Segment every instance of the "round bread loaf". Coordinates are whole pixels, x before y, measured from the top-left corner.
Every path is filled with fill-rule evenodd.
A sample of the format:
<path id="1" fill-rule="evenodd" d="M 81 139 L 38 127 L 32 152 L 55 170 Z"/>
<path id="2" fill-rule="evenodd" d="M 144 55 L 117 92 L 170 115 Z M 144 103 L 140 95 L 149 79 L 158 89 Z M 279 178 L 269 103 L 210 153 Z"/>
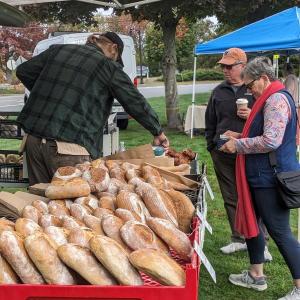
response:
<path id="1" fill-rule="evenodd" d="M 57 252 L 61 260 L 69 267 L 75 271 L 91 284 L 104 286 L 107 285 L 116 285 L 117 283 L 111 274 L 98 262 L 93 254 L 86 248 L 73 244 L 67 244 L 58 248 Z"/>
<path id="2" fill-rule="evenodd" d="M 76 167 L 66 166 L 67 167 L 62 167 L 58 168 L 56 172 L 54 173 L 54 177 L 57 178 L 64 180 L 69 180 L 73 178 L 80 177 L 82 174 L 82 172 L 78 169 Z"/>
<path id="3" fill-rule="evenodd" d="M 91 238 L 90 243 L 90 247 L 92 251 L 97 258 L 108 271 L 117 279 L 120 284 L 125 285 L 132 285 L 134 286 L 139 285 L 143 285 L 143 281 L 139 273 L 130 263 L 128 259 L 128 255 L 121 245 L 117 242 L 110 238 L 105 236 L 98 235 Z"/>
<path id="4" fill-rule="evenodd" d="M 135 266 L 139 271 L 143 272 L 155 280 L 164 285 L 171 286 L 184 286 L 186 281 L 186 277 L 184 271 L 178 263 L 160 250 L 152 249 L 140 249 L 133 252 L 129 255 L 129 259 L 133 266 Z"/>
<path id="5" fill-rule="evenodd" d="M 87 181 L 90 187 L 91 192 L 99 192 L 106 191 L 108 187 L 110 179 L 108 173 L 104 169 L 98 168 L 92 168 L 89 170 L 84 172 L 82 176 L 83 179 Z M 84 196 L 88 196 L 86 195 L 81 195 Z"/>
<path id="6" fill-rule="evenodd" d="M 45 194 L 47 198 L 54 199 L 61 199 L 76 198 L 80 197 L 87 196 L 90 194 L 91 190 L 89 185 L 86 181 L 81 178 L 76 177 L 69 180 L 56 180 L 52 181 L 50 185 L 46 188 Z"/>

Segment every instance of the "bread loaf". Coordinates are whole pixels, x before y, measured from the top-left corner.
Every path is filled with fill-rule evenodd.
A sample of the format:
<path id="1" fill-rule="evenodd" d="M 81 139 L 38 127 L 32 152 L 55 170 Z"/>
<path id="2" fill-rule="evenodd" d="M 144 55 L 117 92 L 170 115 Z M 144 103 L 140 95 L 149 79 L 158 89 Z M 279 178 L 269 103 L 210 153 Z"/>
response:
<path id="1" fill-rule="evenodd" d="M 51 214 L 59 218 L 62 218 L 64 216 L 69 216 L 70 214 L 69 209 L 65 206 L 58 204 L 56 203 L 58 202 L 51 201 L 50 203 L 49 201 L 48 208 L 49 214 Z"/>
<path id="2" fill-rule="evenodd" d="M 108 237 L 98 235 L 90 239 L 90 247 L 92 251 L 97 258 L 108 271 L 117 279 L 120 284 L 125 285 L 143 285 L 142 279 L 140 275 L 137 271 L 130 263 L 126 252 L 119 243 Z"/>
<path id="3" fill-rule="evenodd" d="M 107 168 L 110 170 L 114 168 L 118 168 L 119 166 L 118 162 L 113 160 L 106 160 L 105 163 Z"/>
<path id="4" fill-rule="evenodd" d="M 51 239 L 53 243 L 51 244 L 56 247 L 54 248 L 56 249 L 60 246 L 65 244 L 68 243 L 67 236 L 68 238 L 69 231 L 66 229 L 58 227 L 52 226 L 50 226 L 44 229 L 44 233 Z"/>
<path id="5" fill-rule="evenodd" d="M 114 211 L 116 209 L 115 204 L 115 198 L 113 197 L 103 196 L 105 197 L 101 197 L 99 201 L 99 207 L 101 208 L 108 209 L 112 211 Z"/>
<path id="6" fill-rule="evenodd" d="M 89 170 L 84 172 L 82 176 L 83 179 L 87 181 L 90 187 L 92 193 L 93 192 L 99 192 L 106 191 L 108 187 L 110 179 L 108 173 L 104 169 L 98 168 L 92 168 Z"/>
<path id="7" fill-rule="evenodd" d="M 96 208 L 93 213 L 93 215 L 101 220 L 102 220 L 102 217 L 107 214 L 114 215 L 114 212 L 108 209 L 102 208 Z"/>
<path id="8" fill-rule="evenodd" d="M 145 223 L 145 217 L 142 205 L 141 204 L 141 198 L 137 194 L 125 191 L 121 191 L 118 195 L 116 201 L 118 209 L 119 208 L 127 209 L 127 210 L 131 211 L 136 220 Z"/>
<path id="9" fill-rule="evenodd" d="M 114 196 L 116 196 L 118 193 L 120 189 L 125 183 L 115 178 L 111 178 L 111 180 L 110 181 L 107 189 L 106 192 L 112 194 Z M 99 196 L 101 195 L 98 195 L 99 199 L 100 198 Z"/>
<path id="10" fill-rule="evenodd" d="M 91 252 L 86 248 L 73 244 L 67 244 L 60 247 L 57 251 L 60 258 L 64 263 L 79 274 L 86 280 L 90 283 L 94 285 L 116 285 L 117 283 L 113 276 L 99 263 Z"/>
<path id="11" fill-rule="evenodd" d="M 97 234 L 104 235 L 104 233 L 102 229 L 101 220 L 101 219 L 91 215 L 85 215 L 83 219 L 84 222 L 87 227 L 91 229 Z"/>
<path id="12" fill-rule="evenodd" d="M 89 241 L 91 237 L 95 235 L 89 228 L 85 229 L 80 228 L 76 228 L 71 230 L 68 236 L 68 242 L 73 244 L 80 245 L 78 246 L 89 248 Z"/>
<path id="13" fill-rule="evenodd" d="M 32 202 L 32 206 L 36 208 L 42 215 L 44 214 L 48 214 L 48 207 L 46 203 L 40 200 L 35 200 Z"/>
<path id="14" fill-rule="evenodd" d="M 92 210 L 79 204 L 75 203 L 73 203 L 70 208 L 70 210 L 71 216 L 72 216 L 76 219 L 82 221 L 85 215 L 93 213 L 92 212 Z"/>
<path id="15" fill-rule="evenodd" d="M 167 253 L 168 253 L 168 249 L 166 245 L 161 241 L 159 239 L 153 231 L 146 225 L 142 223 L 135 221 L 127 221 L 120 229 L 120 234 L 122 239 L 126 244 L 129 247 L 133 250 L 141 249 L 144 248 L 159 249 Z"/>
<path id="16" fill-rule="evenodd" d="M 55 249 L 45 234 L 38 233 L 30 236 L 25 239 L 25 247 L 29 256 L 32 260 L 43 276 L 46 282 L 49 284 L 70 285 L 75 284 L 75 281 L 71 274 L 67 268 L 62 262 L 59 258 Z"/>
<path id="17" fill-rule="evenodd" d="M 136 177 L 141 177 L 142 175 L 142 174 L 141 170 L 133 169 L 128 169 L 127 171 L 126 169 L 125 177 L 128 182 L 132 179 Z"/>
<path id="18" fill-rule="evenodd" d="M 64 227 L 66 229 L 70 230 L 82 227 L 83 226 L 85 226 L 86 225 L 82 222 L 72 217 L 68 216 L 64 216 L 62 219 L 62 227 Z"/>
<path id="19" fill-rule="evenodd" d="M 22 237 L 26 237 L 37 232 L 43 232 L 42 228 L 36 223 L 30 219 L 22 218 L 18 218 L 15 224 L 15 229 Z"/>
<path id="20" fill-rule="evenodd" d="M 101 168 L 107 171 L 108 171 L 108 169 L 105 164 L 105 161 L 101 159 L 95 159 L 97 160 L 93 160 L 91 163 L 91 167 L 94 168 Z"/>
<path id="21" fill-rule="evenodd" d="M 188 186 L 184 184 L 172 181 L 168 181 L 168 185 L 170 189 L 171 188 L 179 191 L 185 191 L 190 190 L 192 189 Z"/>
<path id="22" fill-rule="evenodd" d="M 22 211 L 22 217 L 25 218 L 33 220 L 36 223 L 38 223 L 39 218 L 41 217 L 41 213 L 34 207 L 30 205 L 28 205 L 24 207 Z"/>
<path id="23" fill-rule="evenodd" d="M 53 177 L 58 178 L 64 180 L 68 180 L 73 178 L 80 177 L 82 174 L 82 172 L 78 169 L 75 167 L 69 166 L 65 166 L 67 167 L 62 167 L 58 168 L 56 172 L 55 172 Z"/>
<path id="24" fill-rule="evenodd" d="M 42 215 L 39 220 L 39 225 L 43 228 L 45 228 L 51 226 L 55 226 L 59 227 L 62 226 L 62 220 L 55 216 L 50 214 L 44 214 L 46 215 Z"/>
<path id="25" fill-rule="evenodd" d="M 169 220 L 176 226 L 178 226 L 178 223 L 175 209 L 173 204 L 170 199 L 166 197 L 157 189 L 150 184 L 146 183 L 140 183 L 136 188 L 136 192 L 141 196 L 145 204 L 151 215 L 151 216 L 165 219 Z"/>
<path id="26" fill-rule="evenodd" d="M 186 281 L 185 272 L 177 262 L 161 251 L 153 249 L 141 249 L 135 251 L 131 253 L 129 257 L 130 261 L 137 269 L 146 274 L 155 280 L 164 285 L 171 286 L 184 286 Z"/>
<path id="27" fill-rule="evenodd" d="M 89 207 L 89 209 L 93 210 L 100 206 L 98 204 L 98 200 L 94 195 L 90 195 L 86 197 L 81 197 L 77 198 L 74 202 L 78 204 L 80 204 Z"/>
<path id="28" fill-rule="evenodd" d="M 15 223 L 11 221 L 6 219 L 7 218 L 0 218 L 0 232 L 5 231 L 3 230 L 14 231 L 15 229 Z"/>
<path id="29" fill-rule="evenodd" d="M 178 253 L 181 258 L 187 261 L 189 261 L 191 258 L 193 250 L 191 243 L 187 235 L 174 226 L 170 221 L 163 219 L 155 218 L 147 217 L 147 223 L 150 228 L 167 244 Z"/>
<path id="30" fill-rule="evenodd" d="M 163 193 L 167 193 L 173 203 L 175 207 L 176 212 L 178 221 L 178 228 L 182 231 L 186 233 L 190 233 L 192 219 L 194 215 L 195 209 L 194 205 L 188 197 L 182 193 L 174 190 L 167 190 Z"/>
<path id="31" fill-rule="evenodd" d="M 14 271 L 11 267 L 1 255 L 0 256 L 0 284 L 14 284 L 19 282 L 19 281 L 18 277 Z"/>
<path id="32" fill-rule="evenodd" d="M 91 165 L 92 164 L 88 161 L 85 161 L 85 162 L 78 164 L 75 165 L 75 168 L 79 169 L 81 172 L 82 173 L 85 171 L 90 169 Z"/>
<path id="33" fill-rule="evenodd" d="M 0 235 L 0 249 L 1 253 L 8 263 L 12 267 L 23 283 L 32 284 L 43 284 L 44 280 L 34 265 L 26 252 L 23 244 L 23 240 L 16 232 L 8 231 L 3 231 Z"/>
<path id="34" fill-rule="evenodd" d="M 99 199 L 102 197 L 107 196 L 111 197 L 115 197 L 115 195 L 106 191 L 107 192 L 103 192 L 95 193 L 95 194 L 98 200 Z M 112 180 L 111 178 L 110 183 Z"/>
<path id="35" fill-rule="evenodd" d="M 77 177 L 76 177 L 69 180 L 55 180 L 50 183 L 52 184 L 48 186 L 45 192 L 46 197 L 52 199 L 61 199 L 76 198 L 80 197 L 87 196 L 90 194 L 91 190 L 89 185 L 86 181 L 81 178 Z"/>
<path id="36" fill-rule="evenodd" d="M 105 234 L 116 241 L 123 247 L 126 252 L 130 253 L 132 251 L 131 250 L 123 241 L 120 235 L 120 228 L 123 226 L 124 222 L 119 218 L 113 215 L 104 215 L 101 222 L 102 228 Z"/>
<path id="37" fill-rule="evenodd" d="M 117 168 L 110 169 L 109 172 L 110 177 L 113 178 L 117 179 L 123 183 L 125 183 L 126 185 L 127 182 L 125 178 L 125 171 L 119 167 L 115 167 Z"/>
<path id="38" fill-rule="evenodd" d="M 128 221 L 137 221 L 131 211 L 130 211 L 126 209 L 118 208 L 117 210 L 116 208 L 115 215 L 118 217 L 125 223 Z"/>

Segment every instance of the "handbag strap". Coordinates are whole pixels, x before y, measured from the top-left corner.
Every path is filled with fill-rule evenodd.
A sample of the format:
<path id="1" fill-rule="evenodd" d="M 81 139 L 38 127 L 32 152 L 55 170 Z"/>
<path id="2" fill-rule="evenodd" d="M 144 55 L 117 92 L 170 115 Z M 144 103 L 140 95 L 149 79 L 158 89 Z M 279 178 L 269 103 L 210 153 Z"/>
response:
<path id="1" fill-rule="evenodd" d="M 270 152 L 269 153 L 269 160 L 270 164 L 273 169 L 275 174 L 277 173 L 276 166 L 277 168 L 277 163 L 276 152 L 274 151 Z"/>

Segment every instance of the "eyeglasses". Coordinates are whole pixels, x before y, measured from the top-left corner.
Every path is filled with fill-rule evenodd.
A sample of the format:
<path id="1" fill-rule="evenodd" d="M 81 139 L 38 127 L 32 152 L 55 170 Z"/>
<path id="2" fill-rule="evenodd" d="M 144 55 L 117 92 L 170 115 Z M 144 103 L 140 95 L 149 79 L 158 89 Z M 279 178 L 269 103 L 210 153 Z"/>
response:
<path id="1" fill-rule="evenodd" d="M 237 63 L 230 65 L 221 64 L 221 68 L 224 69 L 231 70 L 234 66 L 242 64 L 240 61 L 239 63 Z"/>
<path id="2" fill-rule="evenodd" d="M 247 84 L 245 84 L 246 88 L 248 89 L 252 89 L 253 86 L 255 82 L 256 81 L 259 79 L 255 79 L 251 81 Z"/>

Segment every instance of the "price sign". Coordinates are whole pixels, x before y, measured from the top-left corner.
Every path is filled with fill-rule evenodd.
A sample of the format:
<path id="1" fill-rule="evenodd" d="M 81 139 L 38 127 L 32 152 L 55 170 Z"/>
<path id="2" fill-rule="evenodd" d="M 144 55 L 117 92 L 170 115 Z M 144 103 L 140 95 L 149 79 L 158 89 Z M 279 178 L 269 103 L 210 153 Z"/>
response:
<path id="1" fill-rule="evenodd" d="M 197 215 L 201 221 L 202 223 L 209 232 L 211 235 L 212 233 L 212 228 L 211 226 L 207 221 L 203 215 L 199 210 L 198 208 L 197 211 Z"/>
<path id="2" fill-rule="evenodd" d="M 214 200 L 214 195 L 209 183 L 206 176 L 205 175 L 203 179 L 205 184 L 205 185 L 210 196 L 211 200 Z"/>

